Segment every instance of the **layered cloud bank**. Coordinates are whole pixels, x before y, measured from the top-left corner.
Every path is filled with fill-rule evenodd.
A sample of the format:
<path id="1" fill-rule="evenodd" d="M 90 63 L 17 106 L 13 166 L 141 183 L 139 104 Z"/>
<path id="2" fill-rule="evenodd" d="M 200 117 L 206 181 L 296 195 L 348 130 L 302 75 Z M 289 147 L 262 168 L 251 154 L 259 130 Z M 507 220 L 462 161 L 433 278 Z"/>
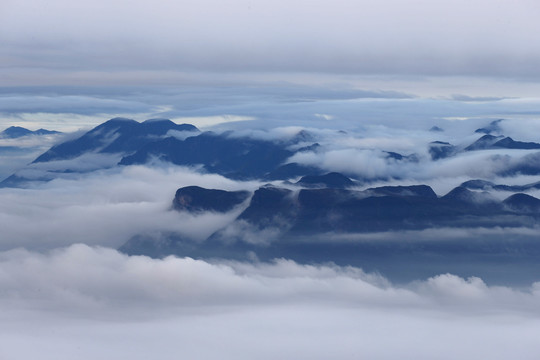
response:
<path id="1" fill-rule="evenodd" d="M 0 189 L 1 204 L 0 217 L 4 234 L 0 242 L 0 246 L 4 249 L 22 246 L 32 249 L 48 249 L 80 242 L 90 244 L 117 247 L 132 236 L 142 232 L 161 231 L 180 231 L 196 238 L 207 236 L 233 218 L 235 213 L 220 214 L 184 215 L 171 211 L 174 193 L 178 187 L 195 184 L 232 190 L 257 187 L 259 182 L 237 182 L 212 174 L 202 175 L 191 169 L 176 167 L 153 168 L 134 166 L 129 168 L 104 170 L 86 174 L 74 174 L 68 179 L 58 179 L 34 188 L 26 189 Z"/>
<path id="2" fill-rule="evenodd" d="M 0 30 L 4 35 L 3 49 L 12 56 L 4 58 L 7 80 L 24 84 L 39 81 L 42 76 L 66 82 L 65 73 L 74 82 L 82 80 L 99 81 L 110 84 L 110 75 L 125 72 L 124 79 L 138 78 L 150 83 L 163 80 L 167 73 L 200 71 L 213 73 L 240 72 L 319 72 L 336 74 L 445 75 L 472 75 L 514 77 L 538 77 L 538 51 L 530 46 L 538 29 L 536 18 L 538 7 L 534 2 L 522 1 L 516 4 L 507 1 L 407 2 L 388 0 L 377 2 L 341 0 L 330 4 L 323 1 L 275 1 L 270 4 L 241 0 L 231 1 L 226 8 L 216 0 L 173 2 L 168 1 L 151 5 L 143 1 L 97 1 L 75 7 L 66 0 L 42 1 L 34 0 L 22 3 L 10 2 L 3 4 Z"/>
<path id="3" fill-rule="evenodd" d="M 362 357 L 389 359 L 400 357 L 410 358 L 471 359 L 480 357 L 533 359 L 539 350 L 535 329 L 540 325 L 539 291 L 537 283 L 523 290 L 488 286 L 478 278 L 465 279 L 447 274 L 399 287 L 374 274 L 367 274 L 357 268 L 331 266 L 304 266 L 283 259 L 269 264 L 219 263 L 171 257 L 160 260 L 121 254 L 112 249 L 73 245 L 42 254 L 19 249 L 0 253 L 0 304 L 11 311 L 1 314 L 1 353 L 4 359 L 39 357 L 45 359 L 66 359 L 74 356 L 81 359 L 115 356 L 140 359 L 150 356 L 166 359 L 185 357 L 212 359 L 235 358 L 239 359 L 289 357 L 322 359 L 331 356 L 347 359 Z M 33 346 L 22 346 L 31 340 Z"/>
<path id="4" fill-rule="evenodd" d="M 31 308 L 35 305 L 49 312 L 66 313 L 84 311 L 89 318 L 105 316 L 114 319 L 144 319 L 149 315 L 166 316 L 168 310 L 177 311 L 183 308 L 214 308 L 229 311 L 240 304 L 258 306 L 295 303 L 340 305 L 368 309 L 405 309 L 413 311 L 440 311 L 475 317 L 489 316 L 501 312 L 534 319 L 540 316 L 538 302 L 540 294 L 540 283 L 533 283 L 529 287 L 518 290 L 501 286 L 488 286 L 478 277 L 464 279 L 447 273 L 397 287 L 377 273 L 366 273 L 359 268 L 333 265 L 302 265 L 286 259 L 277 259 L 269 263 L 222 261 L 211 262 L 171 256 L 161 259 L 154 259 L 144 256 L 129 256 L 109 248 L 76 244 L 41 253 L 18 249 L 0 252 L 0 267 L 2 271 L 2 302 L 19 301 L 20 309 Z M 140 317 L 134 314 L 141 310 Z"/>

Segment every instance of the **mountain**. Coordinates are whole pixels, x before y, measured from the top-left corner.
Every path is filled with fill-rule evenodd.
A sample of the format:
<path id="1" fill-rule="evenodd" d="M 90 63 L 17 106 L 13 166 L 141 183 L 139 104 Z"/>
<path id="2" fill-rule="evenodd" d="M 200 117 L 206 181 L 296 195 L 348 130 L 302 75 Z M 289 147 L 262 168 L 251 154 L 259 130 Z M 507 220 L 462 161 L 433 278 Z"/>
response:
<path id="1" fill-rule="evenodd" d="M 139 148 L 134 154 L 126 156 L 120 161 L 120 165 L 144 164 L 154 158 L 178 165 L 202 165 L 206 171 L 237 179 L 261 178 L 275 170 L 285 162 L 294 152 L 283 145 L 275 142 L 244 137 L 235 137 L 228 134 L 219 134 L 211 132 L 205 132 L 201 134 L 181 140 L 171 137 L 164 138 L 147 144 Z"/>
<path id="2" fill-rule="evenodd" d="M 526 194 L 515 194 L 500 202 L 486 192 L 472 191 L 460 186 L 439 198 L 428 185 L 374 187 L 364 190 L 358 190 L 330 187 L 293 190 L 272 185 L 265 185 L 256 190 L 250 199 L 249 204 L 235 220 L 216 232 L 203 242 L 195 242 L 177 235 L 160 235 L 160 239 L 152 248 L 152 237 L 138 236 L 128 241 L 122 248 L 127 253 L 165 256 L 172 253 L 190 256 L 215 256 L 236 258 L 250 251 L 280 257 L 295 257 L 295 251 L 309 252 L 312 246 L 316 247 L 316 239 L 330 237 L 334 234 L 366 234 L 393 231 L 470 227 L 490 228 L 495 227 L 513 227 L 530 226 L 540 220 L 540 200 Z M 247 199 L 249 195 L 196 187 L 179 188 L 174 201 L 176 209 L 183 211 L 228 211 Z M 331 246 L 336 251 L 347 248 L 346 244 L 336 243 Z"/>
<path id="3" fill-rule="evenodd" d="M 493 144 L 494 149 L 495 148 L 516 149 L 522 149 L 526 150 L 535 149 L 540 149 L 540 143 L 528 142 L 516 141 L 509 137 L 506 137 L 502 139 Z"/>
<path id="4" fill-rule="evenodd" d="M 329 173 L 318 166 L 317 158 L 323 158 L 334 151 L 322 135 L 312 131 L 302 130 L 279 139 L 274 136 L 255 136 L 240 132 L 228 131 L 219 133 L 210 131 L 200 132 L 195 126 L 188 124 L 177 124 L 167 119 L 151 119 L 140 123 L 132 119 L 114 118 L 92 129 L 77 138 L 55 145 L 39 156 L 30 164 L 3 181 L 0 186 L 15 186 L 33 181 L 46 181 L 72 173 L 79 173 L 114 167 L 118 165 L 140 165 L 161 162 L 184 166 L 192 166 L 205 172 L 219 174 L 233 179 L 248 180 L 254 179 L 268 181 L 284 180 L 296 182 L 298 186 L 347 188 L 359 183 L 366 184 L 373 181 L 400 180 L 399 168 L 407 163 L 415 163 L 421 165 L 426 157 L 417 154 L 403 155 L 395 152 L 378 149 L 373 154 L 389 168 L 395 167 L 397 171 L 382 171 L 382 175 L 370 174 L 358 179 L 358 171 L 341 170 L 343 174 Z M 540 173 L 540 152 L 535 154 L 517 155 L 510 161 L 493 153 L 493 160 L 502 164 L 494 170 L 494 175 L 511 176 L 518 174 L 536 175 Z M 466 151 L 488 149 L 517 149 L 540 150 L 540 143 L 515 141 L 511 138 L 486 134 L 467 147 Z M 429 144 L 429 153 L 433 161 L 450 157 L 458 153 L 461 149 L 447 142 L 435 141 Z M 59 160 L 74 160 L 61 163 L 46 163 Z M 303 160 L 313 165 L 304 165 Z M 352 182 L 347 176 L 356 178 Z M 351 151 L 357 151 L 351 144 Z M 350 168 L 357 169 L 357 165 Z"/>
<path id="5" fill-rule="evenodd" d="M 173 208 L 178 211 L 201 212 L 207 211 L 220 212 L 225 212 L 229 211 L 246 200 L 251 194 L 247 191 L 228 191 L 213 189 L 207 189 L 196 186 L 189 186 L 178 189 L 173 200 Z"/>
<path id="6" fill-rule="evenodd" d="M 55 160 L 64 160 L 74 158 L 88 152 L 103 153 L 129 153 L 137 150 L 146 144 L 153 142 L 158 138 L 166 135 L 170 130 L 198 133 L 198 129 L 194 126 L 189 124 L 178 125 L 167 119 L 153 119 L 140 123 L 132 119 L 118 118 L 114 118 L 98 126 L 76 139 L 56 145 L 37 158 L 33 163 L 45 162 Z"/>
<path id="7" fill-rule="evenodd" d="M 488 149 L 492 149 L 494 144 L 503 138 L 503 136 L 496 136 L 487 134 L 483 136 L 470 145 L 465 148 L 466 151 L 483 150 Z"/>
<path id="8" fill-rule="evenodd" d="M 499 119 L 491 122 L 488 126 L 475 130 L 475 133 L 482 133 L 486 134 L 499 133 L 502 131 L 500 124 L 503 120 L 504 119 Z"/>
<path id="9" fill-rule="evenodd" d="M 540 200 L 532 196 L 523 193 L 519 193 L 510 196 L 502 202 L 507 206 L 514 211 L 524 213 L 529 213 L 538 214 L 540 211 Z"/>
<path id="10" fill-rule="evenodd" d="M 453 155 L 457 152 L 457 148 L 453 145 L 447 142 L 435 141 L 429 144 L 428 150 L 432 160 L 436 160 L 443 159 L 449 157 Z"/>
<path id="11" fill-rule="evenodd" d="M 48 135 L 61 134 L 57 131 L 48 130 L 44 129 L 40 129 L 33 131 L 22 127 L 16 126 L 11 126 L 0 133 L 0 138 L 11 138 L 11 139 L 34 135 Z"/>
<path id="12" fill-rule="evenodd" d="M 380 187 L 370 188 L 363 192 L 379 196 L 414 196 L 435 199 L 438 197 L 431 187 L 424 185 L 413 185 L 411 186 L 384 186 Z"/>
<path id="13" fill-rule="evenodd" d="M 472 144 L 465 148 L 466 151 L 478 150 L 493 149 L 503 148 L 504 149 L 521 149 L 525 150 L 540 149 L 540 143 L 528 142 L 516 141 L 509 137 L 498 136 L 488 135 L 484 135 Z"/>
<path id="14" fill-rule="evenodd" d="M 495 188 L 497 185 L 492 182 L 484 180 L 477 179 L 473 180 L 469 180 L 465 182 L 464 182 L 459 186 L 467 189 L 478 190 L 486 190 Z"/>
<path id="15" fill-rule="evenodd" d="M 466 208 L 472 214 L 477 214 L 478 212 L 485 214 L 495 213 L 499 211 L 500 205 L 490 193 L 485 191 L 472 191 L 462 186 L 458 186 L 442 197 L 441 196 L 441 201 L 443 201 L 447 204 L 452 204 L 452 206 Z"/>
<path id="16" fill-rule="evenodd" d="M 441 198 L 428 185 L 415 185 L 413 186 L 390 186 L 371 188 L 363 191 L 328 187 L 315 189 L 309 188 L 301 189 L 296 193 L 288 189 L 271 186 L 266 186 L 255 191 L 250 204 L 238 218 L 253 225 L 258 229 L 269 227 L 283 230 L 290 235 L 300 235 L 330 232 L 365 232 L 427 228 L 437 226 L 460 226 L 461 222 L 468 225 L 475 222 L 484 226 L 500 226 L 501 222 L 491 220 L 493 216 L 506 214 L 502 204 L 485 192 L 474 192 L 461 187 L 457 187 Z"/>
<path id="17" fill-rule="evenodd" d="M 316 167 L 286 162 L 293 154 L 301 152 L 317 152 L 321 146 L 313 141 L 316 137 L 308 131 L 302 130 L 287 140 L 265 140 L 238 134 L 231 131 L 221 133 L 201 132 L 191 124 L 183 124 L 179 125 L 167 119 L 151 119 L 140 123 L 131 119 L 115 118 L 101 124 L 75 139 L 55 145 L 39 156 L 28 166 L 2 182 L 0 186 L 15 186 L 32 181 L 50 180 L 56 175 L 68 172 L 78 172 L 79 163 L 84 162 L 95 167 L 88 171 L 96 170 L 100 164 L 106 164 L 101 168 L 122 165 L 145 164 L 157 160 L 177 165 L 196 166 L 207 172 L 220 174 L 235 179 L 250 179 L 285 180 L 312 174 L 319 175 L 322 171 Z M 59 169 L 57 165 L 46 166 L 49 161 L 76 159 L 84 155 L 90 157 L 92 161 L 71 162 L 70 168 Z M 101 156 L 98 161 L 93 161 L 97 156 Z"/>

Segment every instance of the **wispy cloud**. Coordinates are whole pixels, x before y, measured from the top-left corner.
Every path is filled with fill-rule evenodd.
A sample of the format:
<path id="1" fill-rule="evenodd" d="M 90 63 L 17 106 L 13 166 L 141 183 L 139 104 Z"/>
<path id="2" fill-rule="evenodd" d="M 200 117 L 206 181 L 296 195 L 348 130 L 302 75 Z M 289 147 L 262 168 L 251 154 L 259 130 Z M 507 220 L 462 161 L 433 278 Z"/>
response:
<path id="1" fill-rule="evenodd" d="M 66 177 L 40 184 L 28 189 L 0 189 L 0 221 L 3 225 L 4 236 L 0 242 L 0 247 L 6 249 L 21 246 L 32 248 L 45 249 L 80 242 L 91 244 L 118 247 L 134 235 L 153 231 L 172 232 L 185 234 L 190 238 L 199 239 L 208 237 L 215 231 L 232 220 L 239 213 L 219 214 L 206 214 L 195 216 L 172 211 L 172 201 L 176 190 L 181 187 L 195 184 L 204 187 L 232 190 L 256 188 L 260 183 L 240 183 L 215 175 L 202 175 L 191 169 L 176 167 L 153 167 L 134 166 L 118 169 L 112 169 L 83 174 L 69 173 Z M 73 166 L 93 166 L 91 155 L 71 162 Z M 93 162 L 109 159 L 98 156 Z M 44 174 L 38 171 L 37 175 Z"/>

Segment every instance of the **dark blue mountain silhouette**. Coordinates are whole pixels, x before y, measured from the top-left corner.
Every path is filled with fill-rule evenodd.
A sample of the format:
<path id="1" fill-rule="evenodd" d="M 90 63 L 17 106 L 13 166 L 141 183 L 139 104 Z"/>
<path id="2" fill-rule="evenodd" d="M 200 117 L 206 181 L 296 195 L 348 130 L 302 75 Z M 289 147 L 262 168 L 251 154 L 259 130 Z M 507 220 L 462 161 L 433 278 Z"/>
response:
<path id="1" fill-rule="evenodd" d="M 385 186 L 367 189 L 366 191 L 377 195 L 396 196 L 414 196 L 430 198 L 437 198 L 436 194 L 430 186 L 424 185 L 414 185 L 410 186 Z"/>
<path id="2" fill-rule="evenodd" d="M 540 143 L 528 142 L 516 141 L 509 137 L 506 137 L 502 139 L 493 144 L 494 149 L 495 148 L 518 149 L 530 150 L 528 149 L 540 149 Z"/>
<path id="3" fill-rule="evenodd" d="M 25 136 L 36 135 L 46 135 L 61 134 L 57 131 L 48 130 L 44 129 L 40 129 L 32 131 L 23 127 L 15 126 L 11 126 L 6 129 L 0 133 L 0 138 L 17 138 Z"/>
<path id="4" fill-rule="evenodd" d="M 540 220 L 540 200 L 524 194 L 516 194 L 501 202 L 494 200 L 483 192 L 471 191 L 463 187 L 457 187 L 442 197 L 438 197 L 428 185 L 381 187 L 368 189 L 363 191 L 337 188 L 303 189 L 297 192 L 288 189 L 267 185 L 255 191 L 248 206 L 233 223 L 215 233 L 204 241 L 194 241 L 171 234 L 160 234 L 157 240 L 154 235 L 134 237 L 121 247 L 122 251 L 132 254 L 141 254 L 159 257 L 174 254 L 185 256 L 242 258 L 252 251 L 264 259 L 283 257 L 306 261 L 334 261 L 347 263 L 357 257 L 349 252 L 365 250 L 362 243 L 333 242 L 325 238 L 333 234 L 373 233 L 391 231 L 414 230 L 443 227 L 514 227 L 529 226 Z M 384 241 L 370 250 L 388 254 L 396 244 L 392 243 L 391 248 L 385 248 Z M 205 191 L 198 188 L 195 193 L 202 194 L 201 200 L 189 200 L 188 204 L 210 201 Z M 453 249 L 447 244 L 435 250 L 440 253 L 461 252 L 460 248 Z M 271 229 L 275 237 L 269 242 L 257 243 L 258 238 L 266 236 Z M 244 238 L 246 231 L 252 232 L 248 240 Z M 432 248 L 428 243 L 422 243 L 422 247 Z M 203 208 L 211 209 L 214 205 L 204 205 Z M 423 253 L 425 249 L 415 248 Z M 240 233 L 232 230 L 241 229 Z"/>
<path id="5" fill-rule="evenodd" d="M 206 171 L 221 174 L 233 178 L 243 179 L 250 178 L 261 178 L 273 171 L 284 163 L 294 152 L 286 149 L 283 145 L 270 141 L 259 140 L 246 137 L 233 137 L 226 134 L 218 134 L 211 132 L 207 132 L 182 140 L 170 137 L 149 143 L 142 147 L 132 155 L 124 157 L 121 161 L 121 165 L 143 164 L 154 159 L 158 159 L 178 165 L 202 165 Z"/>
<path id="6" fill-rule="evenodd" d="M 416 185 L 414 186 L 392 186 L 373 188 L 362 191 L 334 188 L 312 189 L 301 189 L 296 197 L 291 190 L 266 186 L 256 191 L 249 206 L 238 218 L 254 225 L 258 228 L 271 227 L 286 227 L 288 233 L 297 235 L 330 232 L 364 232 L 426 228 L 436 226 L 460 226 L 461 221 L 465 225 L 500 226 L 501 219 L 493 220 L 492 217 L 507 213 L 502 203 L 498 202 L 485 193 L 474 192 L 458 186 L 446 195 L 439 198 L 428 185 Z M 288 226 L 284 226 L 283 220 L 288 221 Z"/>
<path id="7" fill-rule="evenodd" d="M 246 200 L 250 194 L 248 191 L 228 191 L 213 189 L 207 189 L 197 186 L 189 186 L 178 189 L 173 200 L 173 208 L 178 211 L 201 212 L 205 211 L 224 212 L 229 211 Z"/>
<path id="8" fill-rule="evenodd" d="M 494 200 L 486 193 L 473 192 L 462 187 L 456 188 L 444 196 L 439 198 L 428 185 L 416 185 L 414 186 L 389 186 L 369 189 L 362 191 L 334 188 L 312 189 L 301 189 L 295 197 L 290 190 L 272 187 L 265 187 L 256 191 L 249 206 L 238 218 L 253 224 L 258 228 L 269 227 L 285 227 L 288 234 L 300 235 L 330 232 L 365 232 L 412 229 L 419 229 L 437 226 L 469 226 L 473 224 L 484 226 L 498 226 L 505 221 L 500 219 L 493 220 L 494 216 L 506 214 L 503 204 Z M 514 223 L 516 218 L 507 220 L 508 225 Z M 288 222 L 288 226 L 282 225 L 285 218 Z"/>
<path id="9" fill-rule="evenodd" d="M 524 213 L 529 213 L 538 214 L 540 211 L 540 200 L 532 196 L 525 194 L 521 193 L 517 193 L 510 196 L 502 202 L 511 209 L 517 212 Z"/>
<path id="10" fill-rule="evenodd" d="M 262 228 L 274 225 L 276 220 L 280 221 L 284 219 L 291 219 L 294 215 L 296 211 L 296 207 L 292 198 L 293 193 L 290 189 L 279 188 L 271 185 L 267 185 L 260 188 L 255 191 L 248 207 L 239 215 L 238 219 L 245 221 Z"/>
<path id="11" fill-rule="evenodd" d="M 250 179 L 254 178 L 271 180 L 296 178 L 305 175 L 322 173 L 319 168 L 293 163 L 287 165 L 286 160 L 298 151 L 316 151 L 320 146 L 318 142 L 292 151 L 297 145 L 315 139 L 308 131 L 301 131 L 291 139 L 284 141 L 272 141 L 237 135 L 232 132 L 219 133 L 209 132 L 200 133 L 193 125 L 186 124 L 178 125 L 167 119 L 153 119 L 140 123 L 132 119 L 114 118 L 96 127 L 77 138 L 54 146 L 34 160 L 34 163 L 44 163 L 49 161 L 73 159 L 88 153 L 115 154 L 122 156 L 119 165 L 143 164 L 157 160 L 163 161 L 178 165 L 199 166 L 204 170 L 237 179 Z M 1 186 L 16 186 L 24 181 L 17 173 L 3 182 Z M 190 135 L 176 136 L 175 132 L 186 132 Z M 47 178 L 42 176 L 38 180 Z"/>
<path id="12" fill-rule="evenodd" d="M 154 141 L 160 137 L 166 135 L 169 130 L 198 132 L 197 128 L 189 124 L 178 125 L 171 121 L 166 119 L 158 119 L 148 120 L 142 123 L 130 119 L 120 118 L 114 118 L 98 126 L 76 139 L 56 145 L 37 158 L 34 162 L 45 162 L 53 160 L 61 160 L 74 158 L 87 152 L 110 153 L 134 152 L 146 144 Z"/>
<path id="13" fill-rule="evenodd" d="M 435 141 L 429 144 L 429 148 L 428 150 L 432 160 L 437 160 L 449 157 L 453 155 L 457 152 L 457 148 L 453 145 L 447 142 Z"/>
<path id="14" fill-rule="evenodd" d="M 483 136 L 470 145 L 465 148 L 466 151 L 483 150 L 488 149 L 492 149 L 494 144 L 503 138 L 502 136 L 496 136 L 487 134 Z"/>
<path id="15" fill-rule="evenodd" d="M 484 135 L 479 139 L 472 144 L 465 148 L 466 151 L 478 150 L 493 149 L 501 148 L 508 149 L 524 149 L 522 150 L 540 149 L 540 143 L 528 142 L 516 141 L 509 137 L 498 136 L 488 135 Z"/>

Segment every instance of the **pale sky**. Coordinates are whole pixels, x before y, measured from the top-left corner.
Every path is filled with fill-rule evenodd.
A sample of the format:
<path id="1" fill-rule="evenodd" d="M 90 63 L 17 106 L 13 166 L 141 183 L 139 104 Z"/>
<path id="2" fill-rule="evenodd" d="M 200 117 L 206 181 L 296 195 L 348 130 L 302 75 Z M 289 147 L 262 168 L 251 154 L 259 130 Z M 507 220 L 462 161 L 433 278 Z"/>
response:
<path id="1" fill-rule="evenodd" d="M 230 1 L 206 0 L 188 1 L 106 0 L 85 1 L 53 0 L 3 0 L 0 4 L 0 77 L 5 86 L 32 85 L 49 85 L 170 84 L 194 82 L 230 81 L 234 79 L 272 78 L 272 74 L 278 74 L 276 80 L 308 79 L 333 77 L 337 81 L 372 78 L 385 79 L 387 85 L 401 82 L 414 83 L 417 79 L 465 77 L 501 82 L 534 82 L 540 78 L 540 47 L 536 36 L 540 33 L 540 2 L 532 0 L 442 0 L 322 1 L 318 0 Z"/>
<path id="2" fill-rule="evenodd" d="M 142 120 L 153 117 L 201 119 L 197 126 L 207 125 L 208 119 L 255 118 L 265 122 L 306 119 L 312 125 L 314 113 L 328 114 L 349 123 L 357 120 L 368 121 L 399 120 L 408 124 L 421 119 L 435 124 L 440 118 L 510 118 L 527 114 L 536 118 L 540 97 L 540 46 L 536 35 L 540 33 L 540 2 L 531 0 L 428 0 L 335 1 L 305 0 L 248 1 L 188 0 L 179 1 L 117 0 L 74 1 L 64 0 L 1 0 L 0 5 L 0 114 L 3 127 L 17 125 L 32 128 L 46 127 L 70 131 L 95 125 L 117 115 Z M 396 99 L 384 106 L 364 103 L 354 109 L 340 105 L 329 114 L 328 101 L 370 97 Z M 303 104 L 306 99 L 320 101 L 320 106 L 299 113 L 283 102 Z M 520 99 L 524 102 L 499 102 L 500 99 Z"/>

